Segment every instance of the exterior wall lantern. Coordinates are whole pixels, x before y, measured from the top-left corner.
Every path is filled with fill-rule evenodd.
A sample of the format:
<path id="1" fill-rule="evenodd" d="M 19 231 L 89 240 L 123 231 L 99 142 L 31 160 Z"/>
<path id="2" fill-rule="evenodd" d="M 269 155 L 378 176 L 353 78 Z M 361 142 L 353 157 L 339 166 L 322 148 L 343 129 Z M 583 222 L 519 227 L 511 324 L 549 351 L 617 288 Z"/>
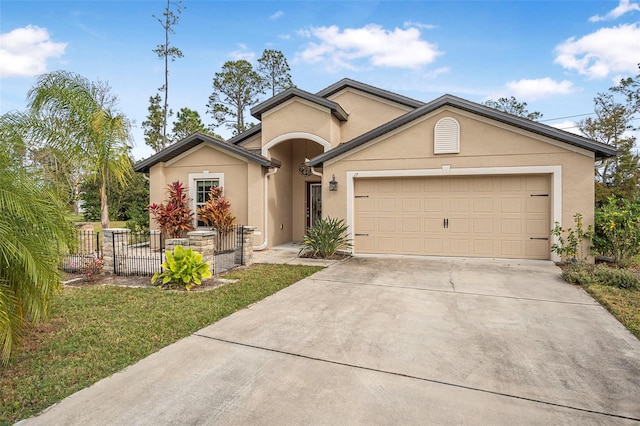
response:
<path id="1" fill-rule="evenodd" d="M 332 175 L 332 178 L 330 182 L 329 180 L 329 191 L 337 191 L 338 183 L 335 179 L 335 175 Z"/>

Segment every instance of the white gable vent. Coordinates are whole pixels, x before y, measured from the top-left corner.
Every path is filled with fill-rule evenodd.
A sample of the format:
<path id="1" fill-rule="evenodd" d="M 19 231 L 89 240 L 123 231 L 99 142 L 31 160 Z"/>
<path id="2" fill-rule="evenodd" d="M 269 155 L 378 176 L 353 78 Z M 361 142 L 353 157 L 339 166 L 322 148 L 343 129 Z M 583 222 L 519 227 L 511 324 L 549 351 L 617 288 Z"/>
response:
<path id="1" fill-rule="evenodd" d="M 450 117 L 446 117 L 439 120 L 436 124 L 434 130 L 434 154 L 460 153 L 460 127 L 458 121 Z"/>

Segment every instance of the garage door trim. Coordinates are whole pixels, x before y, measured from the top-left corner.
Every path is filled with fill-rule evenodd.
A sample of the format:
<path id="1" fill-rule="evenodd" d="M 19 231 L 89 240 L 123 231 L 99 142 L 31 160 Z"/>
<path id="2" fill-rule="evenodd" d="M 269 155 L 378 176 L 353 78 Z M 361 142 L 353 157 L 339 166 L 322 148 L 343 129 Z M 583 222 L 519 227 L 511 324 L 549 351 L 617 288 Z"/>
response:
<path id="1" fill-rule="evenodd" d="M 551 224 L 558 222 L 562 227 L 562 166 L 531 166 L 509 167 L 471 168 L 454 168 L 446 165 L 439 169 L 388 170 L 347 171 L 346 193 L 347 199 L 347 220 L 348 234 L 353 236 L 354 228 L 355 196 L 354 198 L 355 179 L 375 177 L 379 178 L 388 177 L 432 177 L 490 175 L 519 175 L 546 174 L 550 175 L 552 204 L 551 209 Z M 556 253 L 551 253 L 551 261 L 560 261 Z M 553 243 L 558 243 L 554 238 Z M 358 254 L 354 249 L 353 254 Z"/>

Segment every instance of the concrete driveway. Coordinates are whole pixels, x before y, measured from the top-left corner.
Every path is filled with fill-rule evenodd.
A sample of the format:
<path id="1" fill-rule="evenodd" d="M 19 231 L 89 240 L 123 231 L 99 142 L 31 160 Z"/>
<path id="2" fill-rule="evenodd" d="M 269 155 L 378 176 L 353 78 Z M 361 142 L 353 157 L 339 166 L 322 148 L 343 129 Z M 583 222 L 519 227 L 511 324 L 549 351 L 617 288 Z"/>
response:
<path id="1" fill-rule="evenodd" d="M 480 260 L 441 258 L 370 258 L 355 258 L 337 264 L 211 326 L 70 397 L 38 417 L 22 422 L 30 424 L 128 424 L 275 424 L 520 424 L 640 424 L 640 342 L 582 290 L 562 282 L 559 269 L 549 262 Z"/>

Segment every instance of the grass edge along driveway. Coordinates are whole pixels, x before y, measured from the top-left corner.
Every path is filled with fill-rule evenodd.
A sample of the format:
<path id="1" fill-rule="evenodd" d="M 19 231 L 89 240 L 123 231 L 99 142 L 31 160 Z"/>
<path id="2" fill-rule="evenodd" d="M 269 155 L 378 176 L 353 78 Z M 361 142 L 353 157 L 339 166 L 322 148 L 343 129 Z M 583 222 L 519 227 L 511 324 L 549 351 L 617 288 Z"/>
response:
<path id="1" fill-rule="evenodd" d="M 256 264 L 248 268 L 230 272 L 224 278 L 240 280 L 211 291 L 199 292 L 169 292 L 151 288 L 131 288 L 108 286 L 96 286 L 80 288 L 65 288 L 58 296 L 48 321 L 31 329 L 25 337 L 25 347 L 7 368 L 0 367 L 0 425 L 7 425 L 36 414 L 53 404 L 78 391 L 133 364 L 164 347 L 198 330 L 254 303 L 322 269 L 314 266 Z"/>

